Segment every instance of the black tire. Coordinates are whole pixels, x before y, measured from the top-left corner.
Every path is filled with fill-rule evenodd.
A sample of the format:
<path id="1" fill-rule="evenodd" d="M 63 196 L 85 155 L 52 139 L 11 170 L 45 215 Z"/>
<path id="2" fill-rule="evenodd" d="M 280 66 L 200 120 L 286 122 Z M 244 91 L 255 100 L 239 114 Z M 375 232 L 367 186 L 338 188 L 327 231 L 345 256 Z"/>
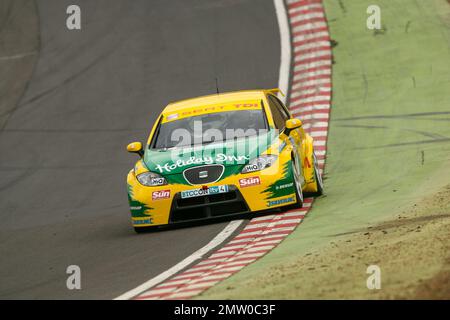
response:
<path id="1" fill-rule="evenodd" d="M 313 151 L 313 161 L 314 169 L 315 181 L 317 182 L 318 190 L 315 192 L 311 194 L 311 195 L 315 197 L 323 195 L 323 180 L 319 170 L 318 164 L 315 153 Z"/>
<path id="2" fill-rule="evenodd" d="M 134 227 L 134 231 L 138 234 L 153 232 L 159 230 L 159 227 L 157 226 L 152 226 L 148 227 Z"/>
<path id="3" fill-rule="evenodd" d="M 287 209 L 298 209 L 303 207 L 303 198 L 304 200 L 302 189 L 298 179 L 298 174 L 296 171 L 296 161 L 294 157 L 292 159 L 293 171 L 294 179 L 293 181 L 295 189 L 296 198 L 297 202 L 294 204 L 287 206 Z"/>
<path id="4" fill-rule="evenodd" d="M 148 229 L 144 227 L 134 227 L 134 231 L 139 234 L 148 232 Z"/>

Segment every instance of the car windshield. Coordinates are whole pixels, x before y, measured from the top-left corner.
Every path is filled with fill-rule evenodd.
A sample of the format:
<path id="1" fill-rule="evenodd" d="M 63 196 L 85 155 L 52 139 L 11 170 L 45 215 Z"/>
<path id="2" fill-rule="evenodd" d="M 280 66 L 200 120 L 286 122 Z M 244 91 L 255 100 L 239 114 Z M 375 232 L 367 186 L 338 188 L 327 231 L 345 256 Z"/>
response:
<path id="1" fill-rule="evenodd" d="M 256 135 L 262 130 L 267 130 L 267 123 L 263 109 L 257 109 L 255 110 L 247 110 L 227 111 L 200 115 L 167 122 L 160 123 L 150 145 L 151 148 L 162 149 L 191 146 L 229 140 Z"/>

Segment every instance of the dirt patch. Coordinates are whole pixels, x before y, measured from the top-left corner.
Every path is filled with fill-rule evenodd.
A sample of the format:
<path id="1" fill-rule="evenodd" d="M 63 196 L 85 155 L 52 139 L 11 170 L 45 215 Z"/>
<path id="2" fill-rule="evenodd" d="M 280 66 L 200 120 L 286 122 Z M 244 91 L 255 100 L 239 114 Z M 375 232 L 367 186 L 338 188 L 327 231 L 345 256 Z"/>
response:
<path id="1" fill-rule="evenodd" d="M 445 270 L 440 271 L 439 273 L 432 278 L 426 281 L 417 288 L 415 298 L 420 299 L 446 299 L 446 300 L 450 299 L 450 272 L 449 268 L 450 264 L 450 259 L 447 259 L 445 265 Z"/>
<path id="2" fill-rule="evenodd" d="M 263 276 L 257 276 L 247 281 L 250 286 L 259 283 L 261 289 L 269 288 L 266 299 L 275 296 L 280 299 L 446 299 L 450 299 L 450 184 L 433 196 L 425 198 L 400 214 L 394 220 L 346 234 L 336 235 L 329 244 L 317 251 L 311 252 L 290 264 L 276 266 Z M 368 274 L 366 273 L 368 265 L 379 265 L 381 272 L 381 290 L 369 290 L 366 285 Z M 292 284 L 288 289 L 277 285 L 287 280 Z M 267 294 L 263 293 L 262 299 Z M 230 287 L 231 293 L 234 288 Z"/>

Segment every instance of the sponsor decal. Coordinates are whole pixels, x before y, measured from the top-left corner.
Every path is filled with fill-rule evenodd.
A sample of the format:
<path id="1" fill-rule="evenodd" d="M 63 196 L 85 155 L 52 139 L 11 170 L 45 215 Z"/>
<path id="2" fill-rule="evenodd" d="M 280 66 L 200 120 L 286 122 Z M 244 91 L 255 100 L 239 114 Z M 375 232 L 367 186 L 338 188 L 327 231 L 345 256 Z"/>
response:
<path id="1" fill-rule="evenodd" d="M 228 192 L 228 186 L 226 185 L 222 185 L 220 186 L 213 186 L 206 188 L 202 188 L 194 189 L 183 191 L 181 193 L 181 198 L 189 198 L 203 196 L 212 194 L 223 193 Z"/>
<path id="2" fill-rule="evenodd" d="M 260 169 L 257 164 L 249 164 L 245 166 L 243 170 L 245 172 L 252 172 L 259 171 Z"/>
<path id="3" fill-rule="evenodd" d="M 169 172 L 176 169 L 191 165 L 209 164 L 218 163 L 229 162 L 231 163 L 248 161 L 251 157 L 244 155 L 235 156 L 233 155 L 227 155 L 222 153 L 218 153 L 215 157 L 210 156 L 198 157 L 190 157 L 188 160 L 180 159 L 172 163 L 166 163 L 163 165 L 157 164 L 156 168 L 160 173 Z"/>
<path id="4" fill-rule="evenodd" d="M 152 199 L 153 201 L 157 200 L 166 199 L 170 198 L 170 190 L 161 190 L 159 191 L 154 191 L 152 194 Z"/>
<path id="5" fill-rule="evenodd" d="M 236 109 L 253 108 L 251 109 L 259 108 L 259 104 L 257 103 L 239 103 L 241 104 L 224 105 L 209 106 L 197 108 L 194 109 L 181 112 L 181 116 L 185 117 L 186 116 L 191 116 L 199 114 L 203 114 L 209 112 L 209 113 L 220 112 L 235 108 Z"/>
<path id="6" fill-rule="evenodd" d="M 293 186 L 293 182 L 289 183 L 280 185 L 277 185 L 275 186 L 276 190 L 281 190 L 287 188 L 289 188 Z"/>
<path id="7" fill-rule="evenodd" d="M 227 111 L 240 110 L 256 110 L 261 109 L 261 105 L 259 100 L 255 100 L 253 101 L 244 101 L 240 103 L 222 104 L 217 104 L 204 106 L 196 107 L 185 109 L 177 113 L 177 117 L 173 119 L 168 118 L 173 114 L 163 117 L 162 123 L 189 117 L 192 117 L 204 114 L 218 113 Z"/>
<path id="8" fill-rule="evenodd" d="M 260 185 L 261 182 L 259 177 L 257 176 L 253 177 L 245 178 L 239 180 L 239 183 L 241 188 L 254 186 L 256 185 Z"/>
<path id="9" fill-rule="evenodd" d="M 159 178 L 152 178 L 150 181 L 150 185 L 155 186 L 163 185 L 166 184 L 165 178 L 161 178 L 163 177 Z"/>
<path id="10" fill-rule="evenodd" d="M 149 206 L 145 203 L 141 202 L 133 197 L 134 191 L 133 193 L 133 188 L 131 185 L 127 184 L 128 193 L 128 197 L 130 208 L 131 214 L 133 219 L 138 218 L 144 217 L 147 218 L 153 208 Z"/>
<path id="11" fill-rule="evenodd" d="M 152 224 L 152 221 L 150 217 L 149 219 L 145 219 L 133 220 L 133 224 L 136 225 L 148 224 Z"/>
<path id="12" fill-rule="evenodd" d="M 294 197 L 287 197 L 289 198 L 284 198 L 276 200 L 272 200 L 268 201 L 267 206 L 270 207 L 279 205 L 287 203 L 294 202 Z"/>

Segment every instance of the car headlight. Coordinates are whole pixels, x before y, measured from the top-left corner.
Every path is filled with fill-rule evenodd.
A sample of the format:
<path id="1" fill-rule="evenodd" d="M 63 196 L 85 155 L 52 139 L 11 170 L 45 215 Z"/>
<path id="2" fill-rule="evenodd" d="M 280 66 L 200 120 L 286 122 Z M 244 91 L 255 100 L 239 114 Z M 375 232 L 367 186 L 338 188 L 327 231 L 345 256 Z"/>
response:
<path id="1" fill-rule="evenodd" d="M 140 174 L 136 176 L 137 179 L 142 185 L 147 186 L 159 186 L 166 185 L 167 183 L 166 179 L 160 175 L 156 173 L 150 172 L 146 172 Z"/>
<path id="2" fill-rule="evenodd" d="M 247 165 L 245 165 L 241 172 L 242 173 L 248 173 L 262 170 L 268 168 L 273 165 L 277 159 L 277 155 L 263 155 L 258 157 L 251 160 L 250 161 Z"/>

